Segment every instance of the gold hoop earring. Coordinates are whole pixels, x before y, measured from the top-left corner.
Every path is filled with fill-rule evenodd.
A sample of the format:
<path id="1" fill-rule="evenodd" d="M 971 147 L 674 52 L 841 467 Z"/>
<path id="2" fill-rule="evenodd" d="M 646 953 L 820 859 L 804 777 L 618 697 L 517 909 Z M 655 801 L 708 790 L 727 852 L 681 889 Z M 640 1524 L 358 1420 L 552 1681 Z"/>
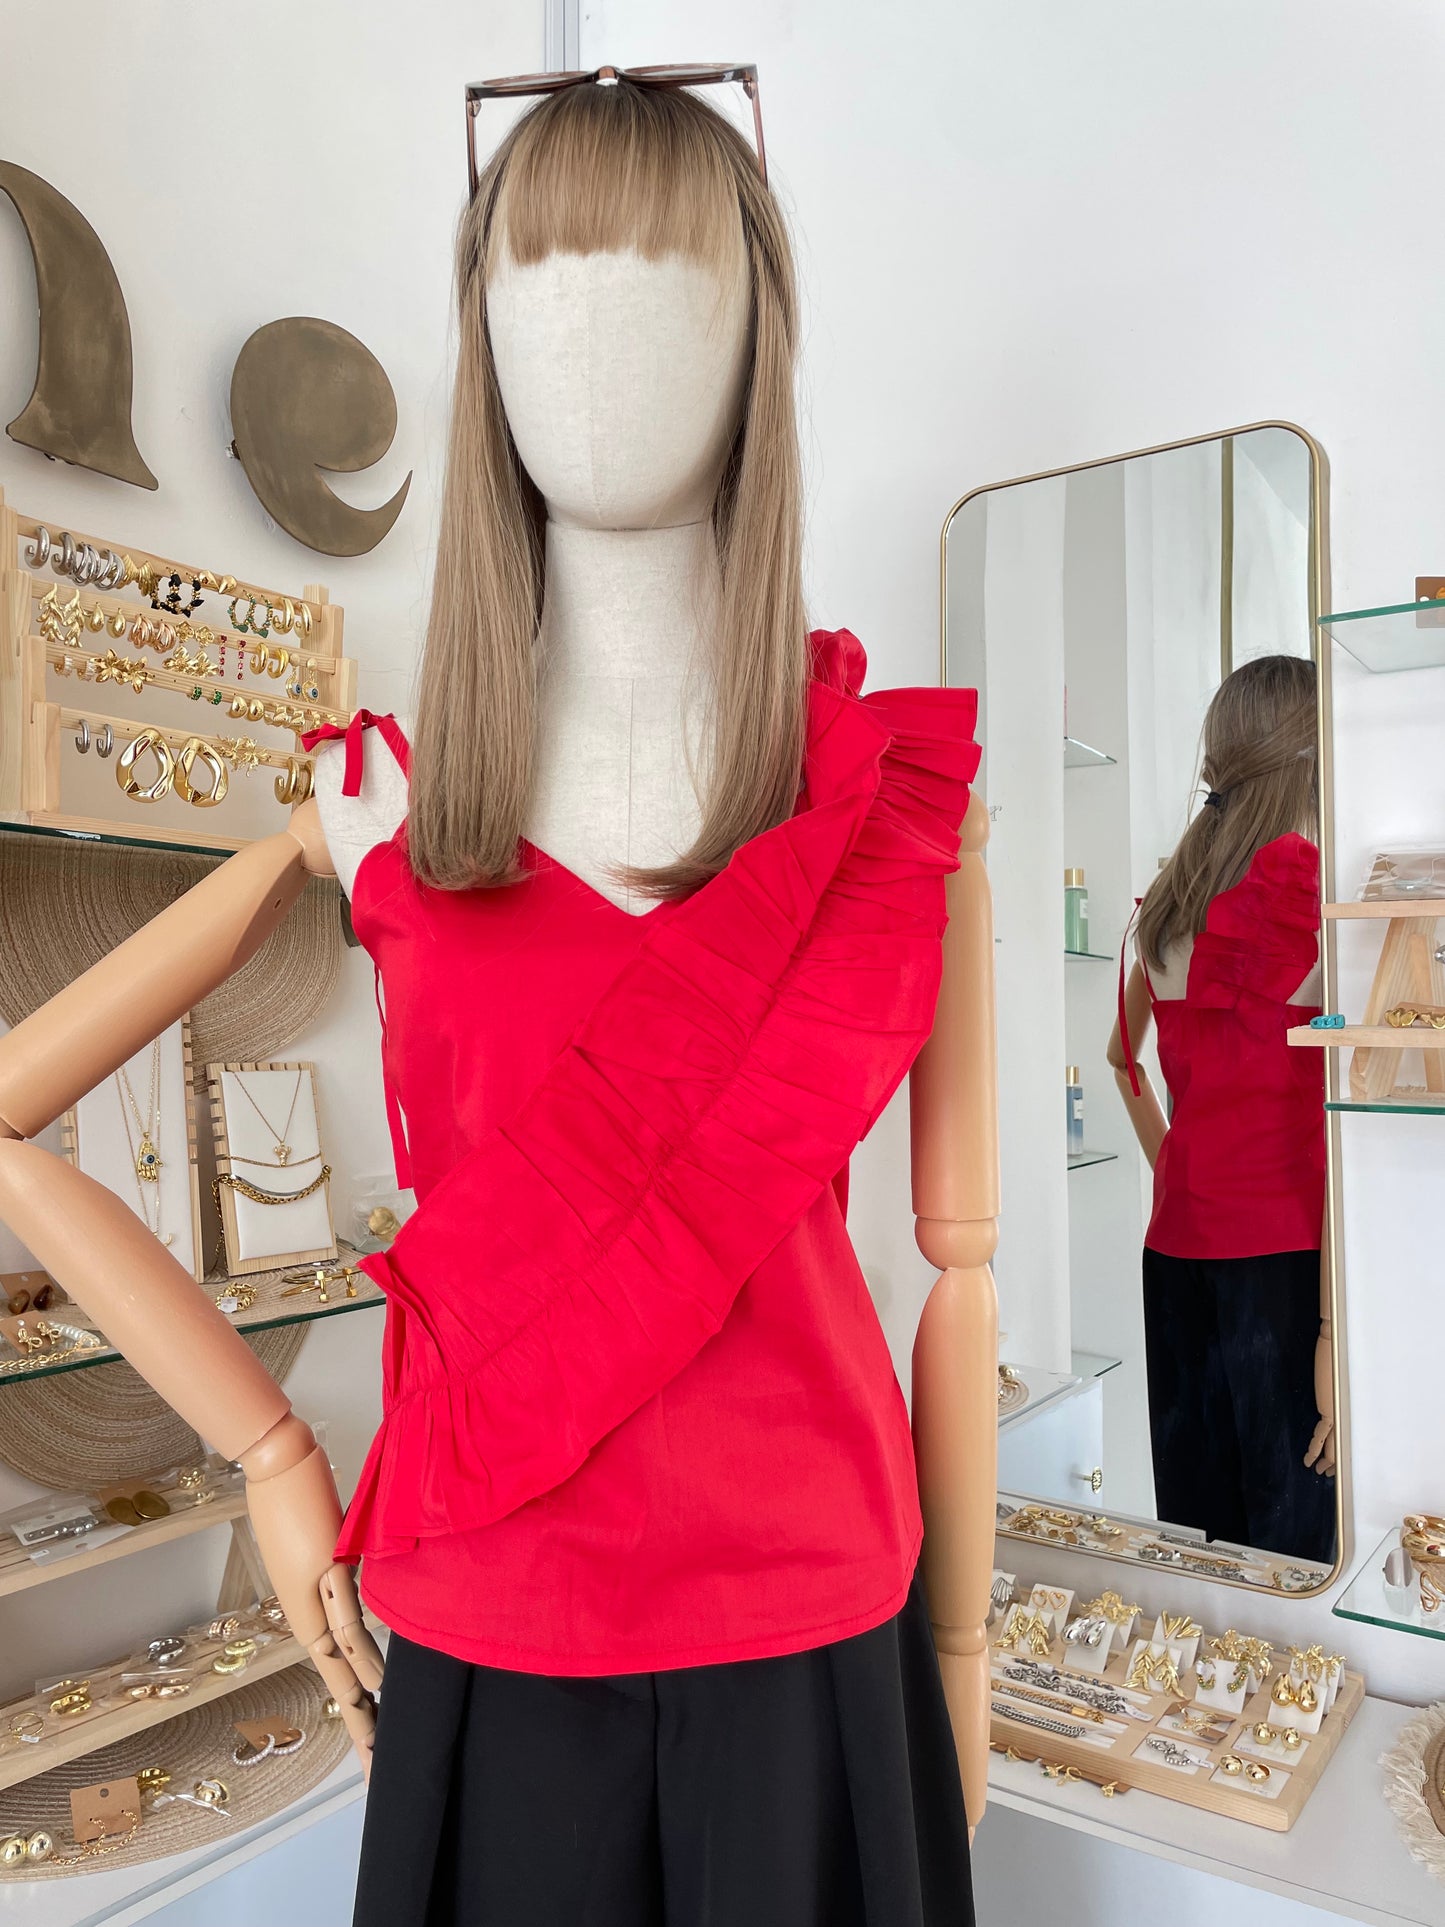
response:
<path id="1" fill-rule="evenodd" d="M 247 652 L 247 665 L 253 675 L 261 675 L 266 667 L 271 652 L 263 642 L 255 642 Z"/>
<path id="2" fill-rule="evenodd" d="M 266 674 L 273 679 L 281 679 L 291 662 L 290 650 L 283 648 L 276 648 L 269 651 L 266 666 Z"/>
<path id="3" fill-rule="evenodd" d="M 199 737 L 190 737 L 183 746 L 176 760 L 174 786 L 176 794 L 192 805 L 203 808 L 216 806 L 223 801 L 228 791 L 229 775 L 224 763 L 213 745 Z M 202 790 L 195 787 L 193 780 L 194 767 L 198 758 L 213 778 L 208 789 Z"/>
<path id="4" fill-rule="evenodd" d="M 164 737 L 152 726 L 138 732 L 121 753 L 116 766 L 117 782 L 123 793 L 131 799 L 149 802 L 158 800 L 169 791 L 175 776 L 175 757 Z M 135 774 L 135 766 L 143 754 L 148 750 L 156 756 L 158 774 L 149 786 L 142 786 Z"/>

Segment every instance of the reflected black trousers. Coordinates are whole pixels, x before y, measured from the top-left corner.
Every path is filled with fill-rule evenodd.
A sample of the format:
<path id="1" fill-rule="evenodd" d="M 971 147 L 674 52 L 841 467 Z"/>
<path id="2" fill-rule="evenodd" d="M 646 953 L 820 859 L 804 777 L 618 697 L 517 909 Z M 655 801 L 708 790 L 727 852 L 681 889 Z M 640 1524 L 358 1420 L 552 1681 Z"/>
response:
<path id="1" fill-rule="evenodd" d="M 475 1666 L 392 1635 L 381 1703 L 361 1856 L 355 1927 L 973 1927 L 968 1841 L 959 1770 L 921 1583 L 916 1577 L 902 1613 L 863 1635 L 781 1658 L 604 1678 L 552 1678 Z"/>
<path id="2" fill-rule="evenodd" d="M 1335 1482 L 1302 1463 L 1319 1417 L 1314 1395 L 1314 1357 L 1320 1322 L 1320 1252 L 1313 1250 L 1235 1259 L 1188 1260 L 1143 1249 L 1143 1290 L 1150 1424 L 1157 1514 L 1165 1522 L 1199 1528 L 1214 1538 L 1330 1565 L 1335 1553 Z"/>

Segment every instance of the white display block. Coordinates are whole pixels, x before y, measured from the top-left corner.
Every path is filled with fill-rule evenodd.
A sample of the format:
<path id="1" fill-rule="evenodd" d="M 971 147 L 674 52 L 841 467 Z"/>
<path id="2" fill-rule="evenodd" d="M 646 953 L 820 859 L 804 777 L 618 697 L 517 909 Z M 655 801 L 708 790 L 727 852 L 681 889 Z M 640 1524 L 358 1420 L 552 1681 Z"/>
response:
<path id="1" fill-rule="evenodd" d="M 1064 1663 L 1072 1669 L 1095 1675 L 1103 1675 L 1114 1649 L 1114 1628 L 1108 1621 L 1096 1616 L 1083 1616 L 1091 1626 L 1102 1628 L 1097 1646 L 1092 1646 L 1082 1639 L 1073 1640 L 1065 1637 L 1063 1649 Z"/>
<path id="2" fill-rule="evenodd" d="M 1145 1651 L 1156 1661 L 1168 1658 L 1174 1664 L 1176 1675 L 1178 1671 L 1177 1659 L 1162 1645 L 1142 1638 L 1137 1640 L 1128 1656 L 1125 1667 L 1125 1682 L 1133 1682 L 1134 1669 Z M 1134 1690 L 1157 1692 L 1174 1690 L 1155 1672 L 1146 1686 L 1141 1682 Z M 1181 1688 L 1183 1683 L 1180 1676 L 1178 1683 Z"/>
<path id="3" fill-rule="evenodd" d="M 222 1183 L 220 1194 L 228 1273 L 235 1275 L 288 1263 L 325 1262 L 335 1258 L 337 1249 L 327 1181 L 309 1189 L 326 1168 L 320 1141 L 313 1064 L 295 1063 L 215 1064 L 207 1065 L 219 1175 L 241 1179 L 254 1190 L 269 1194 L 265 1202 L 248 1196 L 235 1185 Z M 269 1198 L 305 1190 L 307 1195 L 272 1203 Z"/>
<path id="4" fill-rule="evenodd" d="M 1251 1688 L 1248 1666 L 1230 1659 L 1207 1656 L 1196 1661 L 1194 1670 L 1196 1683 L 1195 1704 L 1236 1715 L 1240 1714 Z M 1245 1676 L 1235 1685 L 1231 1684 L 1242 1669 Z"/>
<path id="5" fill-rule="evenodd" d="M 66 1141 L 77 1168 L 110 1190 L 150 1227 L 197 1281 L 203 1274 L 189 1081 L 189 1038 L 183 1019 L 167 1027 L 155 1044 L 147 1044 L 118 1071 L 80 1098 L 66 1119 Z M 148 1132 L 159 1161 L 157 1178 L 142 1182 L 135 1168 L 143 1137 Z M 139 1126 L 124 1087 L 127 1080 L 141 1118 Z M 156 1102 L 151 1102 L 152 1068 L 155 1072 Z"/>
<path id="6" fill-rule="evenodd" d="M 1166 1615 L 1161 1613 L 1156 1621 L 1153 1636 L 1154 1643 L 1167 1646 L 1176 1657 L 1182 1674 L 1193 1666 L 1199 1655 L 1201 1632 L 1196 1632 L 1187 1639 L 1170 1638 L 1165 1631 Z M 1177 1618 L 1178 1614 L 1167 1616 Z"/>
<path id="7" fill-rule="evenodd" d="M 1030 1593 L 1028 1603 L 1030 1607 L 1047 1617 L 1057 1638 L 1062 1638 L 1075 1595 L 1074 1590 L 1035 1584 Z"/>

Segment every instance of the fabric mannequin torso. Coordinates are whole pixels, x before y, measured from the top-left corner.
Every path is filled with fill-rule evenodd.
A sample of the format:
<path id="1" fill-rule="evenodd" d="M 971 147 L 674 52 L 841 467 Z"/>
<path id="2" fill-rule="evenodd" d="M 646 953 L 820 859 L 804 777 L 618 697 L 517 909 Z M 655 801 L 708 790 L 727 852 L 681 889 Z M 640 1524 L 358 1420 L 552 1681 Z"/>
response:
<path id="1" fill-rule="evenodd" d="M 536 781 L 525 829 L 527 839 L 611 901 L 638 915 L 656 901 L 625 886 L 615 873 L 621 866 L 658 864 L 688 849 L 700 823 L 697 761 L 704 739 L 720 575 L 709 510 L 739 416 L 750 345 L 748 278 L 740 254 L 734 274 L 723 278 L 675 255 L 651 261 L 630 250 L 586 255 L 555 254 L 521 267 L 504 253 L 488 281 L 488 324 L 507 419 L 522 460 L 547 505 L 545 592 L 539 641 Z M 405 782 L 387 757 L 369 758 L 361 797 L 342 799 L 339 754 L 317 758 L 316 788 L 330 855 L 348 895 L 364 854 L 391 836 L 406 814 Z"/>

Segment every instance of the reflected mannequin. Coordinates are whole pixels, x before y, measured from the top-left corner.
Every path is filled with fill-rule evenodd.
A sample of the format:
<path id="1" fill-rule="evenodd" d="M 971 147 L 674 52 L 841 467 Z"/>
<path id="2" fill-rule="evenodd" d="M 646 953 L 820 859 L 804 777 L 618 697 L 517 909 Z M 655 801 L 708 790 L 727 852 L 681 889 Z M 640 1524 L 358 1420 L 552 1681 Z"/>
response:
<path id="1" fill-rule="evenodd" d="M 1318 1053 L 1289 1050 L 1285 1030 L 1319 1014 L 1319 886 L 1315 668 L 1300 657 L 1266 655 L 1235 670 L 1217 690 L 1204 721 L 1203 804 L 1141 903 L 1132 964 L 1107 1052 L 1131 1122 L 1153 1172 L 1153 1207 L 1143 1253 L 1145 1338 L 1156 1501 L 1161 1517 L 1214 1538 L 1329 1564 L 1334 1547 L 1332 1336 L 1321 1262 L 1325 1193 L 1323 1085 Z M 1137 1056 L 1153 1023 L 1173 1111 L 1168 1120 Z"/>

